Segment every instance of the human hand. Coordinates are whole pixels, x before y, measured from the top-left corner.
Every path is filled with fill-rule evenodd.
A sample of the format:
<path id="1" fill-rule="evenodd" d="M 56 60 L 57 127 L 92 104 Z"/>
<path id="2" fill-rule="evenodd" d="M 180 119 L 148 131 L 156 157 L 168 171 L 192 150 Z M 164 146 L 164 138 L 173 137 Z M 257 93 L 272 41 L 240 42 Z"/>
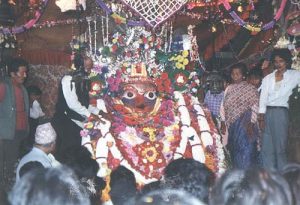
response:
<path id="1" fill-rule="evenodd" d="M 247 124 L 246 131 L 248 135 L 249 136 L 253 136 L 254 130 L 253 132 L 254 128 L 254 124 L 250 122 Z"/>
<path id="2" fill-rule="evenodd" d="M 265 121 L 264 120 L 260 120 L 259 123 L 260 130 L 263 131 L 265 128 Z"/>

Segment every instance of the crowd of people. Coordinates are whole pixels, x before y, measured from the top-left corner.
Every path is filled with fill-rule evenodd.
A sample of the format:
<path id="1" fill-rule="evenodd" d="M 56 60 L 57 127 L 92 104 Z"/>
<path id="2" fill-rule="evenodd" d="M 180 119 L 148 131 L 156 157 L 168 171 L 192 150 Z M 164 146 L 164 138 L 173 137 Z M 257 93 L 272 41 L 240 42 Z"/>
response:
<path id="1" fill-rule="evenodd" d="M 256 204 L 272 204 L 285 205 L 300 204 L 300 200 L 297 194 L 300 190 L 300 165 L 288 163 L 286 153 L 288 134 L 288 101 L 294 87 L 300 83 L 300 72 L 291 69 L 291 55 L 288 49 L 275 49 L 270 60 L 274 65 L 274 71 L 264 77 L 261 69 L 253 69 L 249 71 L 244 63 L 238 63 L 231 66 L 229 82 L 218 77 L 211 81 L 209 89 L 203 101 L 210 110 L 218 128 L 223 136 L 224 148 L 229 151 L 230 159 L 230 165 L 225 174 L 218 176 L 203 164 L 192 159 L 177 159 L 168 164 L 160 181 L 138 186 L 133 173 L 121 165 L 111 172 L 109 182 L 97 176 L 100 167 L 88 151 L 81 146 L 80 132 L 83 126 L 83 122 L 88 119 L 100 120 L 98 116 L 101 111 L 89 105 L 88 93 L 89 89 L 89 81 L 87 77 L 93 65 L 93 61 L 87 57 L 75 57 L 75 65 L 77 71 L 69 73 L 63 77 L 60 83 L 56 111 L 52 120 L 47 120 L 40 104 L 41 89 L 33 86 L 25 88 L 23 84 L 27 76 L 28 68 L 28 63 L 22 59 L 13 59 L 8 66 L 9 77 L 0 82 L 0 166 L 1 192 L 0 201 L 11 205 L 40 204 L 68 204 L 72 205 L 91 204 L 101 204 L 101 194 L 103 190 L 109 193 L 113 205 L 124 204 L 207 204 L 213 205 L 226 204 Z M 7 199 L 4 193 L 9 193 Z"/>

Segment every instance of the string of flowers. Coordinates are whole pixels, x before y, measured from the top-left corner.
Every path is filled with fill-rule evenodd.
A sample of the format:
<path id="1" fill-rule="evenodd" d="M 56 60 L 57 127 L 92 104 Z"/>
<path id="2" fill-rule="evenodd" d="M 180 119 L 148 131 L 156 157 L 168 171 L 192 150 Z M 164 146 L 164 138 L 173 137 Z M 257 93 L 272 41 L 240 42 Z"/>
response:
<path id="1" fill-rule="evenodd" d="M 278 21 L 282 14 L 286 4 L 287 0 L 282 0 L 281 3 L 280 7 L 277 12 L 273 19 L 269 22 L 263 25 L 253 25 L 253 24 L 249 22 L 245 22 L 244 20 L 240 18 L 236 12 L 232 10 L 232 8 L 229 2 L 229 0 L 223 0 L 221 1 L 225 8 L 229 13 L 231 16 L 235 21 L 235 22 L 252 32 L 254 32 L 258 33 L 258 32 L 267 30 L 271 29 L 275 25 L 276 21 Z"/>
<path id="2" fill-rule="evenodd" d="M 0 28 L 0 34 L 7 35 L 12 35 L 24 32 L 24 31 L 28 30 L 33 27 L 40 18 L 46 7 L 48 2 L 48 0 L 43 0 L 42 5 L 42 6 L 38 8 L 38 9 L 35 13 L 34 18 L 30 20 L 23 25 L 11 28 Z"/>
<path id="3" fill-rule="evenodd" d="M 32 28 L 37 28 L 35 29 L 40 28 L 38 29 L 46 28 L 50 28 L 56 26 L 68 25 L 81 23 L 82 22 L 86 22 L 86 18 L 82 18 L 80 19 L 73 19 L 59 20 L 45 21 L 40 23 L 36 23 Z"/>

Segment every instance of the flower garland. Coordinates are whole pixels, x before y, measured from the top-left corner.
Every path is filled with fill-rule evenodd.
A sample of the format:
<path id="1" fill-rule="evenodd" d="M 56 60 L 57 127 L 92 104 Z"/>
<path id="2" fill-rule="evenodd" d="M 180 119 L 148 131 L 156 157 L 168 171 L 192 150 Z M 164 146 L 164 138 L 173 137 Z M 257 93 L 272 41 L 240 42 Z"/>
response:
<path id="1" fill-rule="evenodd" d="M 170 102 L 167 100 L 168 106 L 162 109 L 173 111 L 178 115 L 171 120 L 165 126 L 159 127 L 149 124 L 140 127 L 136 127 L 124 124 L 121 119 L 113 123 L 106 119 L 101 119 L 105 122 L 88 122 L 81 134 L 83 140 L 82 144 L 88 148 L 101 167 L 98 174 L 103 177 L 107 175 L 110 171 L 109 170 L 119 165 L 125 166 L 134 173 L 139 183 L 145 184 L 156 180 L 160 178 L 165 167 L 171 160 L 179 158 L 185 155 L 188 148 L 192 150 L 191 157 L 206 164 L 220 175 L 224 170 L 224 155 L 220 138 L 215 129 L 210 118 L 206 119 L 208 112 L 204 111 L 195 97 L 187 97 L 176 91 L 174 94 L 174 101 Z M 123 123 L 122 128 L 114 123 Z M 194 121 L 195 113 L 198 120 Z M 186 100 L 191 101 L 186 104 Z M 118 116 L 114 112 L 113 115 Z M 193 110 L 196 111 L 193 115 Z"/>
<path id="2" fill-rule="evenodd" d="M 235 22 L 252 32 L 258 33 L 258 32 L 267 30 L 273 28 L 274 24 L 275 26 L 276 21 L 278 21 L 282 14 L 286 4 L 287 0 L 282 0 L 281 3 L 280 7 L 277 12 L 272 21 L 260 26 L 255 26 L 250 23 L 251 22 L 246 22 L 238 16 L 238 14 L 234 11 L 233 11 L 231 6 L 229 2 L 229 0 L 223 0 L 221 1 L 225 8 L 229 13 L 231 16 L 235 21 Z"/>
<path id="3" fill-rule="evenodd" d="M 40 18 L 47 5 L 48 1 L 49 0 L 43 0 L 42 2 L 42 6 L 35 12 L 34 17 L 34 18 L 28 21 L 28 22 L 21 26 L 11 28 L 0 28 L 0 34 L 7 35 L 12 35 L 24 32 L 24 31 L 28 30 L 34 26 L 34 25 Z"/>

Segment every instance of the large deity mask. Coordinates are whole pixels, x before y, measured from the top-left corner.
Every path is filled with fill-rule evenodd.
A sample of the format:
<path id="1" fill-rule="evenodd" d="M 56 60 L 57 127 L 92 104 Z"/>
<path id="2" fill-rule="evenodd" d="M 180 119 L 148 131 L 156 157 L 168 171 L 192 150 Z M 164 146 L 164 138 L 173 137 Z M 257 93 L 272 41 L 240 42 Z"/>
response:
<path id="1" fill-rule="evenodd" d="M 133 81 L 131 82 L 122 84 L 121 87 L 120 98 L 124 105 L 124 106 L 129 108 L 135 113 L 140 116 L 144 116 L 149 114 L 153 110 L 156 103 L 157 97 L 157 90 L 155 84 L 154 84 L 150 82 L 137 81 Z"/>
<path id="2" fill-rule="evenodd" d="M 144 64 L 137 66 L 132 66 L 131 72 L 120 84 L 118 93 L 116 97 L 117 101 L 115 103 L 123 106 L 126 111 L 126 114 L 130 115 L 132 118 L 139 119 L 142 121 L 147 117 L 152 115 L 155 111 L 158 106 L 159 102 L 158 93 L 156 84 L 152 80 L 152 79 L 148 77 L 146 69 Z"/>

